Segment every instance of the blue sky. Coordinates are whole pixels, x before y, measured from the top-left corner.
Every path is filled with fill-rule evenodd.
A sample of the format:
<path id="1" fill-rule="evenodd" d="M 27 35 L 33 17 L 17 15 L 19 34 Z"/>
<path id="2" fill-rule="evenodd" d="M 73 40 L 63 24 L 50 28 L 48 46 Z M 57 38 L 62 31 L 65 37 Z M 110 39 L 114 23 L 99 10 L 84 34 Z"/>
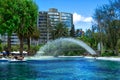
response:
<path id="1" fill-rule="evenodd" d="M 83 29 L 85 32 L 85 30 L 90 28 L 92 24 L 93 20 L 93 19 L 92 17 L 96 8 L 102 5 L 110 3 L 109 2 L 109 0 L 35 0 L 35 1 L 39 8 L 39 11 L 48 11 L 50 7 L 51 8 L 57 8 L 59 12 L 68 12 L 73 14 L 73 20 L 75 27 L 75 29 Z"/>

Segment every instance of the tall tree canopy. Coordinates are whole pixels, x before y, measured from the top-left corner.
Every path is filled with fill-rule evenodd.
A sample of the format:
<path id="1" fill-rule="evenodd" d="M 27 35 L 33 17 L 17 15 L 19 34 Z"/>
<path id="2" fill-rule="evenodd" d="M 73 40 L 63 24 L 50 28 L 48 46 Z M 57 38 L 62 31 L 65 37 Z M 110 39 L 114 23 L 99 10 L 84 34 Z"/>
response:
<path id="1" fill-rule="evenodd" d="M 33 28 L 37 27 L 37 19 L 38 9 L 37 5 L 32 1 L 34 0 L 18 0 L 20 1 L 16 0 L 0 0 L 0 25 L 1 23 L 0 28 L 0 33 L 5 33 L 7 32 L 8 34 L 12 34 L 12 32 L 17 33 L 18 36 L 20 40 L 20 52 L 22 55 L 23 49 L 23 42 L 24 36 L 28 36 L 28 32 L 29 34 L 31 33 L 32 35 L 34 30 L 36 30 Z"/>
<path id="2" fill-rule="evenodd" d="M 107 48 L 107 49 L 111 49 L 117 52 L 117 45 L 118 41 L 120 38 L 120 0 L 113 0 L 115 1 L 111 1 L 109 4 L 105 5 L 102 6 L 97 8 L 95 11 L 94 18 L 98 26 L 98 32 L 99 30 L 101 40 Z M 103 39 L 104 38 L 106 39 Z"/>

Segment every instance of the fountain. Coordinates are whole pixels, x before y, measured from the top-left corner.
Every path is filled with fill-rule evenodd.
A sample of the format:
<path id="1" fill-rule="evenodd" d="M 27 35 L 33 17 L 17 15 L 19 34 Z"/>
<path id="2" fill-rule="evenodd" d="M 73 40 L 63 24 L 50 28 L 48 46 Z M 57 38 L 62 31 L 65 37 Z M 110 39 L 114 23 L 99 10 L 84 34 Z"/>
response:
<path id="1" fill-rule="evenodd" d="M 61 38 L 54 40 L 47 43 L 45 43 L 47 44 L 40 48 L 40 49 L 35 56 L 38 57 L 38 56 L 47 55 L 53 56 L 58 55 L 63 51 L 74 44 L 81 46 L 83 48 L 91 54 L 93 55 L 97 53 L 90 47 L 85 43 L 83 41 L 72 38 Z"/>

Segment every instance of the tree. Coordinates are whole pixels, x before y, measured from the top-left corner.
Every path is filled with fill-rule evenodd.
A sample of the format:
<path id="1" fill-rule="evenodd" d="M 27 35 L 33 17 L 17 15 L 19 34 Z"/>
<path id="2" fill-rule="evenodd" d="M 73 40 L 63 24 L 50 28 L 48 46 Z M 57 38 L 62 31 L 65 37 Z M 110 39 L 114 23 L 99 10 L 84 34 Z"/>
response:
<path id="1" fill-rule="evenodd" d="M 38 10 L 37 5 L 32 1 L 34 0 L 18 0 L 20 1 L 14 0 L 15 1 L 11 0 L 0 0 L 0 5 L 1 3 L 0 8 L 1 6 L 0 11 L 1 16 L 0 14 L 1 20 L 0 18 L 0 23 L 2 23 L 1 28 L 0 26 L 1 30 L 0 28 L 1 31 L 0 32 L 4 34 L 5 33 L 7 32 L 8 34 L 12 34 L 12 32 L 17 33 L 18 36 L 20 40 L 20 52 L 22 56 L 23 50 L 23 43 L 24 35 L 27 35 L 28 37 L 27 33 L 32 33 L 34 28 L 34 27 L 38 27 L 34 25 L 37 24 L 37 18 Z"/>
<path id="2" fill-rule="evenodd" d="M 119 29 L 120 25 L 119 26 L 120 22 L 120 12 L 119 14 L 120 10 L 120 5 L 119 7 L 120 3 L 120 0 L 114 0 L 116 1 L 111 1 L 110 4 L 104 5 L 96 9 L 94 16 L 94 18 L 98 25 L 100 35 L 100 39 L 108 49 L 111 49 L 115 52 L 117 52 L 116 45 L 117 47 L 117 42 L 120 37 L 119 34 L 120 36 L 119 30 L 120 32 L 120 27 Z"/>
<path id="3" fill-rule="evenodd" d="M 11 37 L 10 37 L 13 32 L 15 31 L 15 26 L 16 28 L 18 21 L 19 23 L 18 17 L 19 16 L 15 14 L 15 9 L 14 9 L 16 6 L 16 1 L 6 0 L 0 0 L 0 25 L 1 23 L 0 28 L 0 34 L 2 34 L 2 35 L 6 33 L 8 36 L 8 48 L 10 52 L 11 48 Z"/>
<path id="4" fill-rule="evenodd" d="M 68 30 L 67 26 L 63 23 L 59 22 L 61 23 L 56 24 L 56 26 L 55 26 L 53 31 L 52 32 L 53 39 L 59 38 L 62 37 L 67 37 L 68 35 Z"/>
<path id="5" fill-rule="evenodd" d="M 38 29 L 37 30 L 37 26 L 36 29 L 34 26 L 33 28 L 32 27 L 28 27 L 32 29 L 29 29 L 29 30 L 25 35 L 24 37 L 27 39 L 28 50 L 27 51 L 29 55 L 30 53 L 30 39 L 33 39 L 38 40 L 40 35 L 40 33 Z"/>
<path id="6" fill-rule="evenodd" d="M 31 1 L 29 2 L 27 2 L 26 7 L 29 7 L 27 8 L 26 9 L 26 14 L 30 15 L 27 17 L 26 18 L 27 22 L 25 22 L 29 24 L 26 24 L 27 30 L 26 28 L 25 36 L 23 37 L 27 38 L 28 50 L 28 55 L 30 52 L 30 40 L 31 38 L 38 39 L 39 37 L 39 31 L 37 29 L 37 16 L 38 12 L 36 4 Z"/>
<path id="7" fill-rule="evenodd" d="M 75 31 L 74 24 L 71 28 L 70 32 L 70 36 L 73 37 L 75 37 Z"/>
<path id="8" fill-rule="evenodd" d="M 20 0 L 18 3 L 19 9 L 17 9 L 17 13 L 20 17 L 20 22 L 17 28 L 16 29 L 16 33 L 17 33 L 20 40 L 20 52 L 22 55 L 23 49 L 23 43 L 24 35 L 25 35 L 30 38 L 29 34 L 33 34 L 34 29 L 33 31 L 33 29 L 38 26 L 34 25 L 37 23 L 37 19 L 38 9 L 36 4 L 31 0 Z"/>

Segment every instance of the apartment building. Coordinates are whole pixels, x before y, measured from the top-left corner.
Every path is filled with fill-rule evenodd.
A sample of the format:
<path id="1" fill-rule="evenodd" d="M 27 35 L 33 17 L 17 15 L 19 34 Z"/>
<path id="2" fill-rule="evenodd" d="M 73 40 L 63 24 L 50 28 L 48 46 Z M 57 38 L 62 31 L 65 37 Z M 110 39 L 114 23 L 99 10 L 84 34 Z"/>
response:
<path id="1" fill-rule="evenodd" d="M 70 30 L 73 25 L 73 15 L 70 13 L 64 12 L 60 12 L 56 9 L 55 8 L 51 8 L 47 11 L 41 11 L 39 12 L 38 23 L 38 27 L 40 31 L 40 35 L 39 44 L 44 43 L 45 43 L 50 40 L 52 39 L 51 31 L 54 30 L 54 26 L 58 23 L 61 22 L 65 24 L 68 28 Z"/>

